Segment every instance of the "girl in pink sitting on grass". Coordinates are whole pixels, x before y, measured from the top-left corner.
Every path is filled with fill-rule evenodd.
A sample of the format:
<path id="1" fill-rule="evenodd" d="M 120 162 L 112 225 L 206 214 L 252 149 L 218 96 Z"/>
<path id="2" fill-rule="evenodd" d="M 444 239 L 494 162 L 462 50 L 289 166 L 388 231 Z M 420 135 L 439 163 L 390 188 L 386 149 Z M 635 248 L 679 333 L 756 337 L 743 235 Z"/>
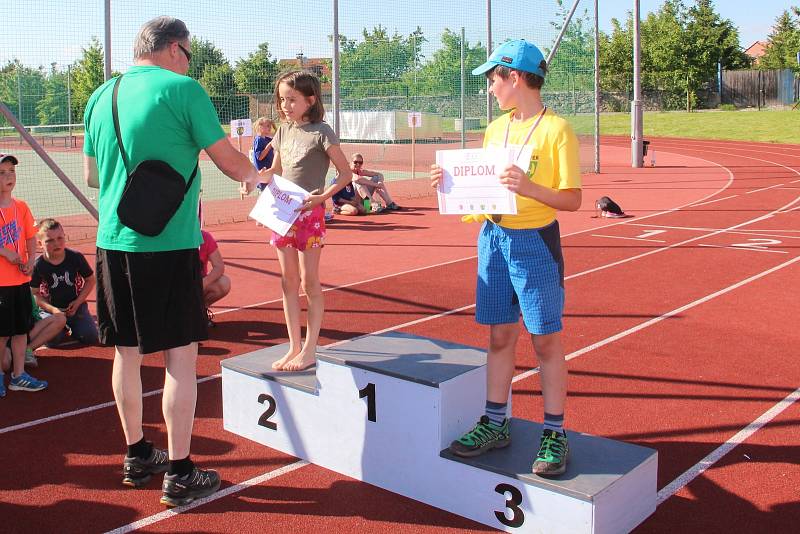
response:
<path id="1" fill-rule="evenodd" d="M 275 99 L 278 114 L 282 121 L 271 143 L 275 153 L 272 165 L 266 172 L 262 171 L 262 179 L 268 184 L 275 173 L 311 192 L 303 204 L 301 213 L 285 237 L 273 232 L 270 242 L 276 249 L 281 269 L 283 304 L 289 339 L 289 351 L 272 365 L 275 370 L 298 371 L 315 365 L 317 344 L 324 312 L 324 301 L 319 274 L 319 263 L 325 235 L 324 202 L 351 181 L 352 175 L 349 164 L 340 147 L 339 139 L 328 124 L 323 121 L 324 113 L 319 79 L 308 71 L 294 71 L 283 74 L 276 82 Z M 300 312 L 300 285 L 308 298 L 306 339 L 301 341 Z M 325 188 L 325 178 L 331 161 L 339 172 L 336 182 Z"/>

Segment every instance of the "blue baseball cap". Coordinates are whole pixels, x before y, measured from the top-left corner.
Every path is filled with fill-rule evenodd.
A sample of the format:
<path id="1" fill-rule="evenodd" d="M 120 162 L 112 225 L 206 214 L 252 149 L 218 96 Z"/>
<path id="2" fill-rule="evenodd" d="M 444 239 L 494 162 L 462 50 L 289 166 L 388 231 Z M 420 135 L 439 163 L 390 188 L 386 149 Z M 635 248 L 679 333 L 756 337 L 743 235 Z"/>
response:
<path id="1" fill-rule="evenodd" d="M 472 71 L 472 75 L 482 75 L 498 65 L 504 66 L 512 69 L 529 72 L 544 78 L 546 73 L 539 67 L 544 58 L 539 48 L 523 39 L 507 41 L 494 50 L 487 61 Z"/>

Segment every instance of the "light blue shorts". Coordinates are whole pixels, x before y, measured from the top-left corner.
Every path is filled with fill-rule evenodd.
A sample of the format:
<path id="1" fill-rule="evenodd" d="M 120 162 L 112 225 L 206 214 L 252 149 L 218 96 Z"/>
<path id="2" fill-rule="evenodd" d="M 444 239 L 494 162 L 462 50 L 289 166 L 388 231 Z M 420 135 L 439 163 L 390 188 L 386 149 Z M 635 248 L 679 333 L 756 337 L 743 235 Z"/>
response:
<path id="1" fill-rule="evenodd" d="M 486 221 L 481 229 L 478 241 L 478 275 L 476 297 L 476 322 L 486 325 L 516 323 L 522 313 L 525 328 L 532 334 L 545 335 L 562 330 L 562 317 L 564 305 L 564 266 L 557 220 L 545 227 L 536 229 L 511 229 Z"/>

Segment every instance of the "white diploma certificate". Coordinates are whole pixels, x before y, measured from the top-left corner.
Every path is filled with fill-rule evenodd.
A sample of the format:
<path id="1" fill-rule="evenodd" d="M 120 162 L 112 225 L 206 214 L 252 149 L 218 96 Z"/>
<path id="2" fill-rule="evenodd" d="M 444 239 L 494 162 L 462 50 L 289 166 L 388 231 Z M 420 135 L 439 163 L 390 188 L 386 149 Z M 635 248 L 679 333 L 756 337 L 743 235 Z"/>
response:
<path id="1" fill-rule="evenodd" d="M 517 151 L 512 148 L 488 148 L 481 149 L 444 150 L 436 152 L 436 162 L 443 170 L 443 177 L 439 187 L 438 196 L 439 210 L 441 214 L 517 214 L 516 195 L 500 184 L 498 177 L 509 164 L 513 162 Z"/>
<path id="2" fill-rule="evenodd" d="M 274 175 L 272 180 L 259 196 L 257 201 L 249 216 L 282 236 L 286 234 L 300 214 L 298 210 L 309 195 L 307 191 L 290 181 L 282 178 L 278 175 Z"/>

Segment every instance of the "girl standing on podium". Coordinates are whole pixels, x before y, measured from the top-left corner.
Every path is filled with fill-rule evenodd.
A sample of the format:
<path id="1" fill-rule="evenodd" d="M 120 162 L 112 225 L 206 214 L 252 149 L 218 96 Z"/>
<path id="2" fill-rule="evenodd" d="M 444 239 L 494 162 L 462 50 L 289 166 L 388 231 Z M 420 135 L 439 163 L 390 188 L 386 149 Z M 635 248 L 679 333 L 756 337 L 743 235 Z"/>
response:
<path id="1" fill-rule="evenodd" d="M 263 182 L 269 183 L 275 173 L 311 192 L 303 204 L 298 218 L 285 236 L 273 232 L 270 241 L 276 249 L 281 269 L 282 298 L 289 339 L 289 351 L 272 365 L 275 370 L 297 371 L 312 367 L 316 362 L 316 349 L 324 312 L 324 301 L 319 274 L 320 257 L 325 235 L 324 202 L 351 181 L 352 173 L 337 136 L 325 121 L 319 78 L 309 71 L 292 71 L 284 74 L 276 80 L 275 101 L 278 115 L 282 121 L 272 140 L 274 155 L 272 166 L 261 174 Z M 308 298 L 307 326 L 305 340 L 301 340 L 300 307 L 300 285 Z M 339 173 L 336 182 L 325 188 L 326 176 L 331 161 Z"/>

